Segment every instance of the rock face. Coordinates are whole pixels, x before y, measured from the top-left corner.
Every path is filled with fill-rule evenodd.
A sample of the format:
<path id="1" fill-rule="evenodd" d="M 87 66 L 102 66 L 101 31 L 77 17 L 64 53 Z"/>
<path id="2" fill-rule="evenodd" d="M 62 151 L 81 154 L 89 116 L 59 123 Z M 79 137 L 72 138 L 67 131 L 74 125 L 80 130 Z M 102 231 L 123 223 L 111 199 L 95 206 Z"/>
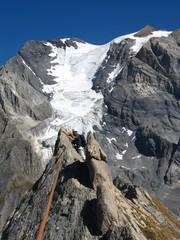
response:
<path id="1" fill-rule="evenodd" d="M 4 226 L 7 218 L 12 215 L 18 205 L 21 210 L 20 215 L 28 219 L 30 228 L 22 227 L 22 237 L 28 234 L 30 240 L 34 238 L 30 235 L 37 233 L 42 214 L 50 189 L 57 164 L 57 160 L 63 144 L 69 149 L 65 153 L 63 169 L 54 200 L 56 208 L 51 212 L 51 220 L 54 228 L 64 228 L 57 236 L 69 236 L 69 239 L 99 239 L 101 235 L 107 239 L 140 239 L 142 234 L 151 232 L 147 226 L 151 221 L 145 222 L 143 226 L 133 225 L 136 232 L 127 224 L 127 215 L 131 214 L 131 222 L 137 222 L 143 219 L 134 219 L 130 210 L 122 216 L 119 210 L 119 202 L 123 203 L 124 209 L 128 198 L 128 203 L 133 204 L 142 190 L 140 186 L 162 202 L 176 215 L 180 216 L 179 204 L 180 148 L 179 134 L 180 122 L 180 29 L 174 31 L 166 37 L 151 37 L 155 29 L 147 26 L 135 34 L 120 41 L 112 41 L 108 46 L 108 51 L 104 53 L 104 60 L 98 65 L 93 63 L 91 71 L 96 72 L 91 79 L 93 83 L 92 89 L 103 94 L 103 104 L 101 126 L 97 125 L 92 126 L 95 135 L 88 134 L 87 163 L 81 162 L 80 157 L 63 134 L 59 135 L 54 152 L 54 156 L 45 169 L 46 164 L 52 155 L 49 149 L 54 148 L 48 141 L 39 140 L 43 136 L 56 114 L 51 105 L 53 94 L 44 92 L 43 87 L 45 83 L 50 86 L 55 83 L 55 78 L 48 72 L 57 66 L 53 61 L 54 57 L 51 45 L 61 50 L 73 49 L 73 51 L 78 50 L 78 43 L 86 44 L 83 40 L 71 38 L 65 40 L 55 39 L 44 41 L 28 41 L 21 50 L 0 69 L 0 161 L 2 168 L 0 179 L 0 231 Z M 3 233 L 3 240 L 6 235 L 13 239 L 9 229 L 14 233 L 19 231 L 19 226 L 12 223 Z M 119 181 L 119 176 L 127 181 L 129 185 L 119 192 L 113 183 Z M 136 42 L 144 37 L 149 37 L 136 53 L 134 47 Z M 38 216 L 32 227 L 29 209 Z M 52 236 L 50 230 L 46 230 L 46 240 Z M 132 204 L 131 209 L 138 214 L 138 210 Z M 43 207 L 39 205 L 42 196 L 46 196 L 42 203 Z M 137 200 L 136 204 L 141 208 L 140 200 Z M 55 218 L 61 216 L 58 225 Z M 95 144 L 94 135 L 99 144 Z M 17 212 L 13 221 L 19 216 Z M 118 186 L 122 186 L 122 182 L 118 182 Z M 74 224 L 71 229 L 66 227 Z M 110 78 L 115 71 L 115 77 Z M 22 199 L 27 194 L 23 204 Z M 90 215 L 89 221 L 85 216 Z M 20 203 L 25 207 L 23 211 Z M 58 209 L 61 205 L 66 207 Z M 150 201 L 148 196 L 145 201 Z M 52 228 L 51 222 L 48 228 Z"/>
<path id="2" fill-rule="evenodd" d="M 119 44 L 113 43 L 107 54 L 107 58 L 97 72 L 94 80 L 94 90 L 103 92 L 106 107 L 103 122 L 106 123 L 103 127 L 103 133 L 109 139 L 113 139 L 110 146 L 108 141 L 100 134 L 96 134 L 97 139 L 101 142 L 105 149 L 108 149 L 107 153 L 110 160 L 111 171 L 114 179 L 119 174 L 129 180 L 133 183 L 144 187 L 150 192 L 166 204 L 173 212 L 179 216 L 179 208 L 177 207 L 177 201 L 179 194 L 179 157 L 179 144 L 180 114 L 179 110 L 180 68 L 180 47 L 179 43 L 180 37 L 180 30 L 175 30 L 168 38 L 151 38 L 147 43 L 143 45 L 138 53 L 132 57 L 128 56 L 132 54 L 130 51 L 133 44 L 132 39 L 128 39 Z M 106 80 L 108 73 L 107 65 L 116 68 L 117 64 L 124 65 L 123 69 L 113 82 L 107 84 Z M 139 34 L 144 34 L 152 29 L 147 28 L 142 30 Z"/>
<path id="3" fill-rule="evenodd" d="M 97 194 L 97 221 L 102 234 L 105 234 L 112 224 L 113 222 L 117 223 L 118 221 L 117 208 L 113 190 L 113 184 L 110 172 L 107 163 L 107 159 L 106 155 L 99 145 L 96 143 L 93 136 L 90 132 L 88 136 L 87 155 L 87 163 L 90 177 L 93 188 L 96 190 Z"/>
<path id="4" fill-rule="evenodd" d="M 49 101 L 39 92 L 32 87 L 35 83 L 37 88 L 40 88 L 41 83 L 38 83 L 37 78 L 30 70 L 26 68 L 22 70 L 22 66 L 19 62 L 19 56 L 9 61 L 0 72 L 0 107 L 1 105 L 0 114 L 0 154 L 1 158 L 0 161 L 2 168 L 0 190 L 0 229 L 5 221 L 20 201 L 26 191 L 30 189 L 34 183 L 40 176 L 43 170 L 42 165 L 39 161 L 41 158 L 36 149 L 39 146 L 35 146 L 34 136 L 40 127 L 41 123 L 51 116 L 52 112 Z"/>
<path id="5" fill-rule="evenodd" d="M 80 155 L 76 152 L 67 136 L 60 130 L 56 144 L 53 158 L 49 162 L 43 174 L 40 178 L 26 195 L 12 217 L 9 218 L 2 232 L 0 239 L 4 240 L 11 239 L 36 239 L 40 229 L 40 225 L 43 217 L 60 159 L 63 157 L 63 161 L 61 170 L 55 190 L 46 224 L 43 233 L 43 239 L 111 239 L 124 239 L 128 240 L 151 239 L 179 239 L 180 233 L 178 229 L 180 223 L 155 199 L 151 197 L 141 188 L 130 184 L 118 176 L 113 183 L 109 170 L 106 155 L 95 139 L 90 131 L 88 135 L 87 152 L 87 161 L 83 162 Z"/>

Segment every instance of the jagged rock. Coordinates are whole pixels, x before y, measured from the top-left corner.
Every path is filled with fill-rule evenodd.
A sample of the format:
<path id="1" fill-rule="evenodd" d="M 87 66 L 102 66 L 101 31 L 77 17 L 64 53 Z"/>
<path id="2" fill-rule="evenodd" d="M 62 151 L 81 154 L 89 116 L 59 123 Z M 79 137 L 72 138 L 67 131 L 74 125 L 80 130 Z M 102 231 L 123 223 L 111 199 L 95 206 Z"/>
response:
<path id="1" fill-rule="evenodd" d="M 36 238 L 39 231 L 40 225 L 46 206 L 62 153 L 64 156 L 62 167 L 55 190 L 48 218 L 43 233 L 43 239 L 68 239 L 87 239 L 94 240 L 107 239 L 111 240 L 128 239 L 138 240 L 141 239 L 146 240 L 152 237 L 156 239 L 162 239 L 167 236 L 170 239 L 178 239 L 180 233 L 177 227 L 179 222 L 169 213 L 154 199 L 154 200 L 141 188 L 137 188 L 137 197 L 134 202 L 128 200 L 111 182 L 105 181 L 98 185 L 97 190 L 91 187 L 90 181 L 89 177 L 90 173 L 86 162 L 80 162 L 77 157 L 68 138 L 60 129 L 56 145 L 54 156 L 49 162 L 43 174 L 30 191 L 26 195 L 21 203 L 16 210 L 13 216 L 9 218 L 0 236 L 1 240 L 21 239 L 25 238 L 30 240 Z M 98 144 L 94 139 L 95 149 L 97 149 Z"/>
<path id="2" fill-rule="evenodd" d="M 1 130 L 0 143 L 1 147 L 0 152 L 1 157 L 0 161 L 2 168 L 0 190 L 0 229 L 1 229 L 8 216 L 12 214 L 12 213 L 19 203 L 24 195 L 41 175 L 43 171 L 43 167 L 40 161 L 42 158 L 39 145 L 34 139 L 35 132 L 37 135 L 37 130 L 39 127 L 39 132 L 42 131 L 42 124 L 40 127 L 40 122 L 51 117 L 52 111 L 50 104 L 46 97 L 41 93 L 42 85 L 39 81 L 38 77 L 33 74 L 26 66 L 22 65 L 22 61 L 19 56 L 17 56 L 8 61 L 4 67 L 0 71 L 0 103 L 1 107 L 0 114 L 0 132 Z M 48 126 L 45 123 L 43 127 Z"/>
<path id="3" fill-rule="evenodd" d="M 88 166 L 90 174 L 91 181 L 94 188 L 95 188 L 101 183 L 105 181 L 110 182 L 112 181 L 112 178 L 109 169 L 107 165 L 108 164 L 103 161 L 98 161 L 92 158 L 93 159 L 88 160 Z"/>
<path id="4" fill-rule="evenodd" d="M 171 185 L 175 184 L 179 181 L 180 177 L 180 167 L 179 169 L 180 165 L 180 140 L 175 150 L 171 160 L 171 165 L 168 170 L 166 174 L 165 181 L 166 179 L 166 183 Z"/>
<path id="5" fill-rule="evenodd" d="M 173 144 L 168 141 L 164 139 L 163 139 L 150 129 L 149 128 L 148 126 L 144 126 L 146 127 L 141 127 L 137 130 L 136 135 L 136 139 L 135 144 L 140 153 L 141 153 L 147 156 L 155 156 L 159 159 L 163 158 L 170 159 L 174 152 L 177 147 L 177 145 L 175 144 Z"/>
<path id="6" fill-rule="evenodd" d="M 148 36 L 150 33 L 151 35 L 154 30 L 155 32 L 155 28 L 152 27 L 147 25 L 148 26 L 146 26 L 133 36 L 140 37 Z"/>
<path id="7" fill-rule="evenodd" d="M 103 127 L 103 132 L 106 136 L 103 138 L 100 134 L 96 134 L 98 140 L 106 149 L 113 178 L 120 175 L 131 181 L 131 183 L 145 187 L 147 190 L 160 199 L 176 214 L 179 212 L 178 207 L 174 210 L 177 203 L 178 193 L 178 180 L 177 176 L 179 169 L 178 165 L 173 163 L 172 158 L 179 141 L 179 130 L 180 126 L 179 109 L 179 81 L 180 77 L 179 64 L 179 40 L 180 38 L 179 29 L 171 33 L 168 38 L 151 38 L 147 43 L 143 45 L 139 52 L 131 58 L 127 57 L 125 66 L 122 63 L 122 56 L 116 59 L 114 54 L 114 62 L 113 66 L 123 65 L 123 70 L 116 76 L 116 82 L 106 83 L 107 68 L 99 68 L 93 82 L 94 89 L 98 91 L 102 88 L 104 95 L 106 107 L 102 122 L 107 123 Z M 140 140 L 141 144 L 137 145 L 137 150 L 131 142 L 138 143 L 140 128 L 145 125 L 155 133 L 151 139 L 148 135 Z M 125 46 L 123 44 L 119 45 L 114 44 L 113 52 L 122 52 L 126 45 L 126 56 L 131 55 L 130 46 L 134 43 L 127 40 Z M 167 179 L 167 173 L 170 173 L 169 169 L 173 169 L 170 179 L 174 174 L 174 187 L 167 187 L 165 183 Z M 133 131 L 132 137 L 128 140 L 122 130 L 122 126 Z M 119 162 L 116 158 L 116 153 L 126 152 Z M 112 141 L 110 146 L 106 140 L 107 136 L 110 139 L 115 138 L 117 142 Z M 164 192 L 167 193 L 166 197 L 162 197 Z M 150 34 L 151 28 L 146 34 Z"/>
<path id="8" fill-rule="evenodd" d="M 7 121 L 7 122 L 3 127 L 4 129 L 0 139 L 0 144 L 4 146 L 0 150 L 2 171 L 1 172 L 1 177 L 4 181 L 1 181 L 0 190 L 0 207 L 1 211 L 0 218 L 0 230 L 4 223 L 9 216 L 17 206 L 20 202 L 25 193 L 29 190 L 38 178 L 39 178 L 42 171 L 42 166 L 38 159 L 38 156 L 34 150 L 33 152 L 32 146 L 26 138 L 22 135 L 11 121 Z"/>
<path id="9" fill-rule="evenodd" d="M 102 234 L 104 235 L 113 224 L 115 225 L 120 224 L 118 220 L 118 213 L 117 215 L 118 210 L 116 204 L 113 191 L 113 186 L 111 185 L 107 182 L 103 182 L 97 186 L 97 217 L 98 225 Z"/>
<path id="10" fill-rule="evenodd" d="M 89 132 L 87 137 L 88 145 L 87 143 L 86 155 L 86 159 L 89 170 L 91 182 L 92 182 L 92 186 L 93 186 L 95 190 L 97 186 L 106 181 L 107 182 L 110 184 L 112 183 L 112 179 L 111 174 L 108 167 L 107 162 L 107 157 L 105 153 L 95 139 L 92 133 L 90 132 Z"/>
<path id="11" fill-rule="evenodd" d="M 76 49 L 78 48 L 77 43 L 78 42 L 83 43 L 85 44 L 86 42 L 80 39 L 76 38 L 68 38 L 70 39 L 66 39 L 65 42 L 63 42 L 59 39 L 51 39 L 47 41 L 51 43 L 55 46 L 58 47 L 66 49 L 64 48 L 68 47 L 72 47 L 71 46 L 75 48 Z"/>
<path id="12" fill-rule="evenodd" d="M 107 157 L 106 155 L 100 146 L 95 139 L 92 133 L 90 132 L 89 131 L 87 138 L 87 157 L 86 159 L 89 171 L 89 173 L 93 188 L 98 190 L 97 191 L 97 219 L 100 231 L 104 235 L 112 224 L 115 223 L 117 224 L 118 220 L 117 209 L 116 202 L 114 197 L 113 188 L 112 178 L 107 163 Z"/>
<path id="13" fill-rule="evenodd" d="M 87 160 L 90 159 L 94 159 L 99 161 L 103 161 L 107 162 L 107 158 L 106 154 L 102 149 L 97 143 L 95 139 L 94 138 L 93 134 L 90 132 L 89 131 L 87 138 L 88 142 L 88 146 L 86 152 L 87 150 Z"/>
<path id="14" fill-rule="evenodd" d="M 55 83 L 54 78 L 56 78 L 49 75 L 48 74 L 47 70 L 44 70 L 49 68 L 49 62 L 51 61 L 51 57 L 48 55 L 51 53 L 51 49 L 46 43 L 48 42 L 42 41 L 28 41 L 19 52 L 19 56 L 24 62 L 31 70 L 31 76 L 34 72 L 34 75 L 39 79 L 36 79 L 36 83 L 37 82 L 41 81 L 41 90 L 42 88 L 42 83 L 51 84 Z M 39 90 L 37 87 L 33 86 L 35 87 L 35 89 Z M 34 85 L 34 81 L 33 80 L 33 85 Z M 18 71 L 16 72 L 20 72 L 22 71 Z M 30 80 L 31 81 L 32 83 L 32 80 Z"/>
<path id="15" fill-rule="evenodd" d="M 135 239 L 132 235 L 131 231 L 128 226 L 123 228 L 118 228 L 114 226 L 110 229 L 109 229 L 107 233 L 105 234 L 105 238 L 108 240 L 133 240 Z"/>
<path id="16" fill-rule="evenodd" d="M 69 151 L 65 151 L 65 162 L 66 160 L 68 164 L 74 162 L 75 160 L 80 161 L 82 161 L 82 158 L 81 157 L 77 152 L 73 146 L 72 147 L 71 141 L 66 135 L 63 131 L 64 131 L 64 128 L 61 128 L 58 133 L 58 137 L 55 144 L 54 154 L 55 156 L 61 153 L 57 152 L 61 149 L 62 142 L 64 143 L 64 147 L 67 149 L 69 149 Z"/>
<path id="17" fill-rule="evenodd" d="M 97 64 L 91 63 L 93 73 L 90 80 L 93 84 L 92 89 L 103 94 L 104 104 L 102 108 L 102 118 L 99 125 L 91 126 L 96 140 L 106 151 L 106 155 L 89 135 L 89 149 L 87 153 L 87 165 L 71 145 L 69 139 L 63 134 L 59 133 L 59 137 L 55 147 L 54 156 L 58 155 L 63 143 L 69 151 L 65 151 L 63 178 L 69 189 L 71 184 L 76 190 L 80 189 L 88 194 L 90 189 L 94 196 L 88 199 L 81 193 L 86 200 L 84 216 L 96 208 L 97 204 L 96 188 L 104 181 L 109 183 L 119 175 L 129 181 L 131 185 L 124 189 L 128 194 L 122 192 L 123 197 L 113 189 L 112 194 L 116 193 L 115 203 L 119 202 L 126 204 L 121 198 L 125 197 L 125 201 L 131 200 L 131 204 L 138 204 L 138 197 L 139 189 L 133 186 L 143 186 L 148 192 L 157 197 L 179 217 L 179 140 L 180 118 L 179 110 L 180 102 L 180 60 L 180 30 L 174 31 L 166 37 L 151 37 L 155 29 L 147 26 L 132 37 L 126 38 L 121 41 L 114 40 L 110 42 L 107 49 L 102 51 L 102 62 Z M 0 190 L 1 228 L 9 215 L 11 215 L 23 197 L 42 173 L 47 162 L 52 154 L 55 139 L 40 140 L 49 129 L 49 125 L 57 114 L 53 109 L 50 102 L 53 98 L 53 92 L 44 93 L 44 84 L 52 85 L 56 82 L 55 77 L 50 74 L 58 65 L 54 49 L 67 52 L 70 48 L 78 52 L 79 42 L 84 48 L 87 43 L 78 39 L 71 38 L 66 40 L 54 39 L 47 41 L 28 41 L 23 48 L 0 69 L 0 151 L 2 171 L 0 178 L 1 185 Z M 93 221 L 93 226 L 85 217 L 80 220 L 76 238 L 80 238 L 80 232 L 84 231 L 82 235 L 92 239 L 99 238 L 100 232 L 97 222 L 96 213 L 94 218 L 91 214 Z M 121 232 L 132 232 L 137 239 L 143 238 L 138 226 L 132 224 L 137 231 L 137 235 L 127 223 L 125 227 L 114 226 L 120 231 L 117 236 L 121 236 Z M 148 41 L 143 45 L 137 53 L 133 47 L 137 40 L 142 40 L 143 36 L 147 36 Z M 74 212 L 78 212 L 77 216 L 80 216 L 80 208 L 76 209 L 76 203 L 70 201 L 69 207 L 73 205 Z M 150 229 L 156 227 L 146 223 L 141 228 L 148 225 L 144 232 L 153 234 Z M 116 236 L 113 230 L 107 229 L 107 238 Z M 118 218 L 127 220 L 127 216 L 123 216 L 118 212 Z M 73 237 L 77 222 L 71 233 Z M 64 191 L 62 183 L 62 187 L 58 193 Z M 79 188 L 78 182 L 84 186 Z M 73 69 L 74 63 L 69 62 Z M 84 123 L 83 119 L 76 121 Z M 68 235 L 64 226 L 65 235 Z M 68 192 L 65 197 L 69 198 Z M 83 202 L 79 201 L 81 207 Z M 58 127 L 53 129 L 58 131 Z M 70 222 L 65 222 L 69 226 Z M 162 240 L 165 235 L 161 235 Z"/>
<path id="18" fill-rule="evenodd" d="M 136 186 L 134 186 L 126 181 L 120 177 L 118 176 L 113 182 L 116 187 L 123 193 L 125 197 L 132 201 L 134 200 L 132 199 L 137 199 L 137 195 Z"/>

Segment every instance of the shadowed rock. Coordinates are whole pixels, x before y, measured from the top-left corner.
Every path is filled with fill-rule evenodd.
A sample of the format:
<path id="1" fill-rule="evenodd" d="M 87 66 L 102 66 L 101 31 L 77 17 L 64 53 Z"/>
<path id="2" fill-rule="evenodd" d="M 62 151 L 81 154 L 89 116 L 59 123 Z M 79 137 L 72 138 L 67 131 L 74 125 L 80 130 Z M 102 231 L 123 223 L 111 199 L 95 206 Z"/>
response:
<path id="1" fill-rule="evenodd" d="M 178 221 L 174 218 L 167 211 L 165 216 L 160 210 L 165 211 L 162 206 L 158 208 L 155 200 L 152 201 L 151 197 L 141 188 L 136 188 L 136 197 L 133 201 L 129 201 L 128 198 L 124 197 L 124 193 L 117 189 L 113 184 L 106 171 L 102 174 L 107 175 L 106 180 L 99 180 L 97 187 L 93 188 L 89 185 L 89 176 L 92 168 L 86 168 L 86 162 L 81 162 L 77 159 L 78 155 L 74 150 L 68 138 L 60 129 L 57 140 L 54 155 L 49 162 L 43 174 L 27 194 L 16 210 L 13 216 L 8 219 L 0 236 L 1 240 L 27 239 L 32 240 L 36 239 L 47 203 L 59 162 L 60 157 L 64 154 L 62 167 L 52 201 L 48 217 L 43 234 L 43 239 L 50 239 L 52 240 L 63 239 L 67 240 L 72 239 L 88 239 L 92 240 L 105 239 L 112 239 L 116 240 L 123 239 L 131 239 L 135 240 L 144 239 L 149 239 L 149 234 L 151 234 L 159 239 L 163 239 L 166 235 L 173 239 L 178 239 Z M 99 152 L 99 145 L 96 141 L 91 133 L 88 134 L 91 139 L 91 146 L 86 146 L 90 149 L 95 149 Z M 97 167 L 93 170 L 101 174 Z M 97 163 L 105 162 L 98 159 Z M 98 154 L 93 151 L 93 156 Z M 89 151 L 89 157 L 91 156 Z"/>

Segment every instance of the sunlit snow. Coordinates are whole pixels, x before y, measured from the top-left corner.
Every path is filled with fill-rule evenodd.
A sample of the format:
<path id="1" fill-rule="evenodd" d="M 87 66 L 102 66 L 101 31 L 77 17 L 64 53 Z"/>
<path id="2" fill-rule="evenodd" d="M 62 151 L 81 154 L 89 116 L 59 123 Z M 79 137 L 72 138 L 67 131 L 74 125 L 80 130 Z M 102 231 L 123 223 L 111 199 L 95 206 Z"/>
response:
<path id="1" fill-rule="evenodd" d="M 107 81 L 109 83 L 114 80 L 115 77 L 121 72 L 122 68 L 118 63 L 116 67 L 111 73 L 110 73 L 108 78 Z"/>
<path id="2" fill-rule="evenodd" d="M 92 80 L 98 68 L 105 58 L 110 46 L 113 42 L 118 43 L 127 38 L 136 39 L 135 44 L 132 48 L 134 54 L 138 52 L 142 45 L 152 37 L 168 36 L 171 32 L 163 31 L 155 31 L 150 36 L 138 38 L 133 36 L 135 33 L 130 34 L 119 37 L 106 44 L 98 46 L 86 43 L 75 42 L 79 48 L 75 49 L 74 47 L 58 48 L 48 42 L 45 44 L 51 47 L 53 52 L 48 56 L 52 57 L 52 68 L 47 69 L 47 73 L 55 77 L 56 84 L 50 85 L 44 85 L 43 91 L 47 93 L 52 93 L 53 97 L 51 103 L 54 113 L 53 119 L 43 138 L 44 139 L 55 137 L 56 139 L 58 130 L 62 126 L 70 130 L 74 127 L 78 128 L 79 132 L 84 131 L 86 134 L 89 130 L 93 131 L 93 125 L 100 126 L 100 122 L 102 118 L 102 111 L 103 95 L 92 90 Z M 109 74 L 109 78 L 107 79 L 107 83 L 112 81 L 123 68 L 118 64 L 113 71 Z M 130 137 L 132 135 L 132 131 L 124 128 L 122 130 L 127 132 Z M 120 160 L 125 152 L 121 154 L 117 154 L 116 158 Z M 61 40 L 65 41 L 66 39 Z"/>
<path id="3" fill-rule="evenodd" d="M 154 37 L 168 37 L 169 34 L 171 34 L 171 31 L 164 31 L 161 30 L 157 31 L 153 31 L 152 34 L 149 35 L 145 37 L 137 37 L 133 36 L 137 33 L 128 34 L 117 38 L 113 40 L 113 42 L 118 43 L 125 39 L 126 38 L 130 38 L 135 40 L 136 42 L 134 46 L 132 48 L 133 52 L 136 53 L 138 52 L 143 45 L 144 44 L 151 38 Z"/>
<path id="4" fill-rule="evenodd" d="M 129 135 L 127 136 L 131 136 L 133 133 L 134 132 L 130 130 L 125 128 L 126 127 L 122 127 L 122 133 L 125 132 Z"/>
<path id="5" fill-rule="evenodd" d="M 83 131 L 86 132 L 92 129 L 93 125 L 100 125 L 100 121 L 102 117 L 102 113 L 101 106 L 103 101 L 103 97 L 101 93 L 97 93 L 91 89 L 92 87 L 92 79 L 97 69 L 100 65 L 105 57 L 109 46 L 108 44 L 101 46 L 97 46 L 89 44 L 78 43 L 78 50 L 73 47 L 67 47 L 65 50 L 60 48 L 55 47 L 49 43 L 45 44 L 52 47 L 52 53 L 49 55 L 55 59 L 50 63 L 56 64 L 52 66 L 52 68 L 47 70 L 49 75 L 54 76 L 57 83 L 53 85 L 44 85 L 43 91 L 47 93 L 53 93 L 53 97 L 51 104 L 54 110 L 54 119 L 46 133 L 45 138 L 53 137 L 52 136 L 57 134 L 57 132 L 61 126 L 63 126 L 70 130 L 74 127 L 78 128 L 79 132 Z"/>
<path id="6" fill-rule="evenodd" d="M 136 53 L 138 52 L 143 45 L 144 44 L 151 38 L 154 37 L 168 37 L 168 35 L 172 32 L 168 31 L 163 31 L 159 30 L 161 31 L 155 31 L 151 33 L 153 34 L 148 35 L 148 36 L 140 38 L 136 37 L 131 37 L 136 40 L 136 44 L 132 47 L 132 50 Z"/>
<path id="7" fill-rule="evenodd" d="M 127 150 L 124 150 L 120 153 L 116 153 L 116 159 L 121 160 L 123 160 L 123 156 L 124 156 Z"/>
<path id="8" fill-rule="evenodd" d="M 113 140 L 114 141 L 116 142 L 118 141 L 114 138 L 111 138 L 111 139 L 107 137 L 108 142 L 111 144 Z"/>
<path id="9" fill-rule="evenodd" d="M 137 159 L 141 158 L 141 155 L 137 155 L 139 156 L 132 157 L 132 159 Z"/>

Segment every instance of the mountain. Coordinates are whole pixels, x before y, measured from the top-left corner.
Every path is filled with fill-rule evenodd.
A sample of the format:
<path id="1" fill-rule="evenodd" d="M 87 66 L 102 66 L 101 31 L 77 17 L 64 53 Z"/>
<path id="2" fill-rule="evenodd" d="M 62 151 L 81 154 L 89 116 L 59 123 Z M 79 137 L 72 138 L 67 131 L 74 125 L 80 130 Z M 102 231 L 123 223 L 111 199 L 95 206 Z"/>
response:
<path id="1" fill-rule="evenodd" d="M 147 192 L 158 199 L 178 217 L 180 214 L 178 205 L 180 196 L 179 187 L 179 167 L 180 145 L 179 140 L 180 118 L 179 109 L 180 103 L 179 99 L 180 81 L 180 30 L 171 31 L 157 30 L 149 26 L 147 26 L 138 32 L 119 37 L 104 45 L 96 46 L 76 38 L 62 39 L 53 39 L 46 41 L 28 41 L 17 54 L 3 65 L 0 70 L 0 130 L 1 134 L 0 143 L 0 149 L 2 172 L 0 178 L 0 229 L 5 229 L 4 225 L 8 217 L 12 216 L 17 206 L 23 206 L 22 200 L 26 194 L 30 196 L 38 184 L 37 180 L 42 181 L 43 173 L 49 178 L 46 169 L 51 167 L 51 158 L 55 149 L 54 145 L 60 128 L 64 127 L 69 130 L 75 127 L 86 133 L 92 132 L 96 140 L 106 152 L 110 171 L 114 184 L 123 179 L 131 186 L 143 187 Z M 102 231 L 101 226 L 97 229 L 92 228 L 92 235 Z M 47 189 L 46 196 L 49 191 L 48 185 L 43 186 Z M 42 198 L 43 191 L 37 197 Z M 92 199 L 94 192 L 91 185 Z M 12 229 L 16 214 L 12 221 Z M 72 159 L 79 159 L 78 155 Z M 62 187 L 62 191 L 67 191 Z M 87 195 L 91 195 L 88 190 Z"/>

